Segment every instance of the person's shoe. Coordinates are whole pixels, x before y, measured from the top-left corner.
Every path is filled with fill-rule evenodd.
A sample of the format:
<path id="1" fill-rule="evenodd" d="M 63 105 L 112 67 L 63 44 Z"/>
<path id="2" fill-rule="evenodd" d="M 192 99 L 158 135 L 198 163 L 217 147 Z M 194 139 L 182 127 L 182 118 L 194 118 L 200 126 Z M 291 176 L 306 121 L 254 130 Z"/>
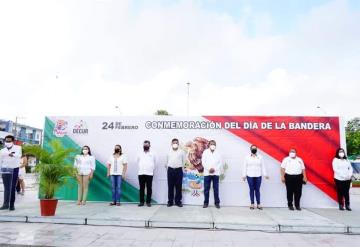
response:
<path id="1" fill-rule="evenodd" d="M 220 204 L 215 204 L 215 207 L 218 209 L 220 209 Z"/>
<path id="2" fill-rule="evenodd" d="M 207 202 L 206 204 L 205 202 L 203 205 L 203 208 L 207 208 L 208 206 Z"/>
<path id="3" fill-rule="evenodd" d="M 139 202 L 138 207 L 143 207 L 144 205 L 144 203 L 140 203 Z"/>
<path id="4" fill-rule="evenodd" d="M 344 211 L 344 207 L 341 205 L 339 205 L 339 209 L 340 211 Z"/>
<path id="5" fill-rule="evenodd" d="M 176 206 L 181 207 L 183 207 L 183 204 L 181 203 L 177 203 Z"/>
<path id="6" fill-rule="evenodd" d="M 9 206 L 2 206 L 1 208 L 0 206 L 0 210 L 8 210 L 9 208 Z"/>
<path id="7" fill-rule="evenodd" d="M 349 207 L 351 206 L 347 206 L 345 207 L 347 211 L 351 211 L 353 210 Z"/>
<path id="8" fill-rule="evenodd" d="M 115 204 L 117 205 L 115 206 L 121 206 L 121 203 L 119 202 Z"/>
<path id="9" fill-rule="evenodd" d="M 301 211 L 302 210 L 300 206 L 296 207 L 296 210 Z"/>
<path id="10" fill-rule="evenodd" d="M 108 205 L 111 206 L 117 205 L 116 204 L 116 202 L 112 202 Z"/>
<path id="11" fill-rule="evenodd" d="M 10 211 L 14 211 L 15 209 L 14 205 L 13 207 L 10 207 L 9 209 Z"/>
<path id="12" fill-rule="evenodd" d="M 152 206 L 151 203 L 146 203 L 147 207 L 151 207 Z"/>
<path id="13" fill-rule="evenodd" d="M 288 206 L 289 210 L 294 211 L 294 207 L 292 206 Z"/>
<path id="14" fill-rule="evenodd" d="M 174 205 L 171 203 L 167 203 L 167 207 L 172 207 Z"/>

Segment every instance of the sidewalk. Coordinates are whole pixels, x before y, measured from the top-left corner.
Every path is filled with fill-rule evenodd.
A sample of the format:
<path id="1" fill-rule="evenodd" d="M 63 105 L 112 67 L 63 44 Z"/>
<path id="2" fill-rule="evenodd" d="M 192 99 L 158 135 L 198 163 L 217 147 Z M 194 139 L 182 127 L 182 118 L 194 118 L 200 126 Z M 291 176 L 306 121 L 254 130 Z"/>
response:
<path id="1" fill-rule="evenodd" d="M 150 208 L 146 207 L 139 208 L 136 204 L 123 204 L 119 207 L 115 206 L 110 207 L 106 202 L 89 202 L 84 206 L 77 206 L 75 202 L 64 201 L 60 201 L 57 209 L 56 216 L 50 217 L 40 217 L 40 211 L 36 188 L 32 186 L 32 189 L 26 191 L 24 196 L 17 195 L 16 211 L 0 211 L 0 221 L 5 222 L 44 223 L 56 223 L 82 225 L 105 226 L 139 227 L 146 228 L 177 228 L 200 229 L 243 230 L 292 233 L 296 232 L 311 233 L 325 233 L 360 234 L 360 210 L 359 206 L 360 198 L 360 189 L 352 189 L 352 194 L 351 196 L 353 212 L 341 211 L 337 209 L 315 209 L 307 208 L 300 211 L 290 211 L 286 208 L 266 208 L 262 211 L 258 210 L 251 210 L 246 207 L 229 207 L 223 206 L 220 210 L 213 207 L 204 209 L 200 206 L 189 206 L 185 205 L 183 208 L 173 207 L 168 208 L 166 205 L 154 205 Z"/>

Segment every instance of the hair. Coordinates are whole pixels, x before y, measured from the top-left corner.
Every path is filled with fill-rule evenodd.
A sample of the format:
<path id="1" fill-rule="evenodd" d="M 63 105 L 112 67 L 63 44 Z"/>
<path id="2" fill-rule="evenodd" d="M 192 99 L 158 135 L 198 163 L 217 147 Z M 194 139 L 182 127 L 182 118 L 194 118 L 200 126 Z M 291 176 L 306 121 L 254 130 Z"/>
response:
<path id="1" fill-rule="evenodd" d="M 209 148 L 212 143 L 216 145 L 216 141 L 214 140 L 210 140 L 208 143 Z"/>
<path id="2" fill-rule="evenodd" d="M 297 153 L 297 152 L 296 148 L 290 148 L 289 152 L 294 151 Z"/>
<path id="3" fill-rule="evenodd" d="M 343 148 L 339 148 L 336 150 L 335 157 L 336 158 L 341 159 L 339 155 L 339 152 L 342 151 L 344 152 L 344 157 L 342 158 L 347 159 L 346 153 L 344 149 Z"/>
<path id="4" fill-rule="evenodd" d="M 176 142 L 180 142 L 179 141 L 177 138 L 173 138 L 171 142 L 172 142 L 172 143 L 176 141 Z"/>
<path id="5" fill-rule="evenodd" d="M 145 140 L 144 143 L 145 145 L 146 143 L 150 145 L 150 141 L 149 140 Z"/>
<path id="6" fill-rule="evenodd" d="M 119 147 L 120 148 L 120 152 L 119 155 L 122 155 L 122 148 L 120 144 L 116 144 L 114 149 L 116 149 L 116 147 Z M 114 151 L 113 155 L 117 154 L 115 152 Z"/>
<path id="7" fill-rule="evenodd" d="M 83 154 L 82 151 L 85 147 L 86 148 L 89 150 L 88 155 L 90 155 L 91 157 L 92 153 L 91 155 L 91 150 L 89 146 L 85 145 L 84 145 L 81 150 L 81 154 Z"/>
<path id="8" fill-rule="evenodd" d="M 12 139 L 10 140 L 15 141 L 15 137 L 12 135 L 7 135 L 7 137 L 6 135 L 4 139 L 6 142 L 6 139 Z"/>
<path id="9" fill-rule="evenodd" d="M 250 151 L 251 150 L 255 147 L 257 150 L 257 146 L 254 144 L 253 143 L 250 147 Z"/>

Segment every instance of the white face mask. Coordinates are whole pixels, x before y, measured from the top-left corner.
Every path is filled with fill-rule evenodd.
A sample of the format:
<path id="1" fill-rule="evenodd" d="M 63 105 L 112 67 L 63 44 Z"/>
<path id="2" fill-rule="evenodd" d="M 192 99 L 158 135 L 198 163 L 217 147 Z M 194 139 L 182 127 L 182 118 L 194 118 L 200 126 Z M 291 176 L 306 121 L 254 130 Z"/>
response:
<path id="1" fill-rule="evenodd" d="M 82 151 L 84 155 L 87 155 L 89 152 L 90 151 L 85 149 Z"/>
<path id="2" fill-rule="evenodd" d="M 13 142 L 5 142 L 5 145 L 7 148 L 11 148 L 13 146 Z"/>
<path id="3" fill-rule="evenodd" d="M 339 156 L 340 158 L 344 158 L 345 156 L 346 155 L 342 152 L 339 152 Z"/>
<path id="4" fill-rule="evenodd" d="M 173 145 L 172 143 L 172 148 L 175 149 L 177 149 L 179 145 L 175 143 Z"/>
<path id="5" fill-rule="evenodd" d="M 210 145 L 210 150 L 214 151 L 216 148 L 216 146 L 214 145 Z"/>
<path id="6" fill-rule="evenodd" d="M 289 155 L 291 158 L 295 158 L 296 157 L 296 153 L 294 152 L 290 152 Z"/>

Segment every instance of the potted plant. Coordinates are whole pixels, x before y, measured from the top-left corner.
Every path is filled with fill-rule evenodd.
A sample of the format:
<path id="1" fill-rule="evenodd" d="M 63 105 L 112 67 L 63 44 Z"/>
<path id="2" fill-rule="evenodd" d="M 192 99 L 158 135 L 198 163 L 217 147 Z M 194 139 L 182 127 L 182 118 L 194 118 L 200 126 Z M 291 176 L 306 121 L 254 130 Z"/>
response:
<path id="1" fill-rule="evenodd" d="M 39 175 L 39 184 L 40 200 L 41 216 L 54 216 L 56 209 L 58 200 L 54 196 L 58 188 L 59 188 L 67 183 L 67 179 L 71 177 L 76 177 L 76 170 L 70 162 L 73 156 L 75 150 L 70 148 L 64 148 L 58 140 L 54 140 L 49 143 L 49 148 L 42 147 L 38 145 L 27 145 L 23 146 L 23 153 L 34 155 L 39 163 L 36 166 L 35 170 Z"/>

